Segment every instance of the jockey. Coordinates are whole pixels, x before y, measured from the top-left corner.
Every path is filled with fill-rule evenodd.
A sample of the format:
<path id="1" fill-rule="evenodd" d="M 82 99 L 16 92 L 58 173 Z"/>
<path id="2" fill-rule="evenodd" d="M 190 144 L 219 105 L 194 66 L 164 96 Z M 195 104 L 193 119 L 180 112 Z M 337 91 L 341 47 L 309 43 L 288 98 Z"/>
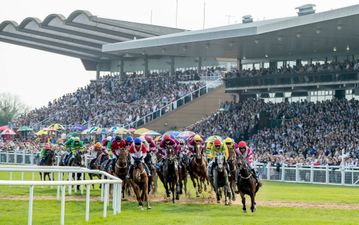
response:
<path id="1" fill-rule="evenodd" d="M 225 163 L 227 170 L 228 176 L 230 176 L 228 165 L 226 162 L 228 159 L 229 155 L 227 146 L 218 139 L 217 139 L 213 141 L 213 146 L 212 144 L 211 152 L 208 157 L 211 159 L 212 159 L 209 164 L 208 167 L 208 172 L 210 177 L 213 177 L 213 170 L 215 162 L 216 156 L 217 153 L 220 152 L 224 153 L 225 159 Z"/>
<path id="2" fill-rule="evenodd" d="M 98 158 L 101 154 L 101 158 L 99 164 L 101 164 L 108 155 L 106 151 L 105 152 L 105 148 L 103 148 L 100 142 L 97 142 L 93 147 L 94 151 L 96 154 L 96 158 Z"/>
<path id="3" fill-rule="evenodd" d="M 42 147 L 41 154 L 41 158 L 40 165 L 43 165 L 45 162 L 48 152 L 49 151 L 51 150 L 51 146 L 50 145 L 46 145 L 43 149 Z"/>
<path id="4" fill-rule="evenodd" d="M 65 143 L 65 148 L 67 153 L 70 153 L 71 149 L 71 146 L 73 141 L 75 137 L 70 137 Z"/>
<path id="5" fill-rule="evenodd" d="M 224 142 L 226 145 L 229 151 L 233 150 L 236 155 L 237 157 L 238 155 L 238 148 L 237 150 L 236 145 L 233 139 L 229 137 L 227 137 L 224 141 Z"/>
<path id="6" fill-rule="evenodd" d="M 249 166 L 252 173 L 252 174 L 256 180 L 257 183 L 259 183 L 258 181 L 258 177 L 256 172 L 253 168 L 253 154 L 249 147 L 248 147 L 246 142 L 244 141 L 240 141 L 238 144 L 239 154 L 241 154 L 243 158 L 247 163 Z"/>
<path id="7" fill-rule="evenodd" d="M 104 148 L 104 149 L 103 151 L 107 154 L 109 154 L 109 151 L 107 150 L 111 150 L 112 137 L 110 136 L 108 136 L 108 137 L 102 140 L 102 144 Z"/>
<path id="8" fill-rule="evenodd" d="M 172 138 L 171 137 L 169 134 L 165 134 L 163 137 L 163 139 L 160 143 L 159 148 L 159 152 L 162 156 L 166 156 L 167 155 L 166 148 L 169 147 L 173 147 L 174 153 L 176 156 L 179 151 L 180 151 L 180 147 L 179 143 L 176 139 Z"/>
<path id="9" fill-rule="evenodd" d="M 81 139 L 78 137 L 74 137 L 76 138 L 73 138 L 71 145 L 70 151 L 68 152 L 67 153 L 65 157 L 64 156 L 64 160 L 63 162 L 65 166 L 67 163 L 67 161 L 70 155 L 71 155 L 71 158 L 74 158 L 75 156 L 76 151 L 78 151 L 82 152 L 83 150 L 83 142 L 79 140 Z M 66 146 L 66 143 L 65 144 Z"/>
<path id="10" fill-rule="evenodd" d="M 148 148 L 149 146 L 148 152 L 152 152 L 156 153 L 156 149 L 157 149 L 156 145 L 154 141 L 150 135 L 145 135 L 144 138 L 147 142 L 148 144 Z"/>
<path id="11" fill-rule="evenodd" d="M 188 143 L 189 150 L 193 155 L 195 152 L 195 147 L 198 143 L 199 144 L 202 146 L 202 149 L 205 149 L 205 143 L 202 138 L 199 134 L 197 134 L 191 139 L 190 139 Z"/>
<path id="12" fill-rule="evenodd" d="M 133 166 L 135 162 L 134 160 L 135 156 L 137 158 L 142 158 L 141 162 L 142 162 L 145 168 L 146 172 L 149 178 L 151 175 L 151 173 L 149 169 L 144 161 L 144 157 L 145 158 L 147 154 L 147 150 L 145 146 L 142 142 L 142 139 L 140 138 L 136 138 L 134 142 L 134 143 L 131 144 L 129 154 L 130 152 L 131 163 L 129 168 L 128 173 L 126 177 L 128 179 L 130 179 L 130 175 L 132 172 Z"/>
<path id="13" fill-rule="evenodd" d="M 207 160 L 209 161 L 210 160 L 209 155 L 211 154 L 211 150 L 213 145 L 214 140 L 210 141 L 208 141 L 206 145 L 206 152 Z"/>
<path id="14" fill-rule="evenodd" d="M 125 142 L 126 140 L 126 149 L 128 149 L 128 151 L 133 142 L 133 140 L 132 136 L 127 136 Z"/>
<path id="15" fill-rule="evenodd" d="M 119 151 L 125 147 L 125 143 L 120 136 L 116 136 L 114 140 L 112 141 L 111 145 L 111 149 L 113 156 L 114 159 L 117 159 L 119 155 Z"/>

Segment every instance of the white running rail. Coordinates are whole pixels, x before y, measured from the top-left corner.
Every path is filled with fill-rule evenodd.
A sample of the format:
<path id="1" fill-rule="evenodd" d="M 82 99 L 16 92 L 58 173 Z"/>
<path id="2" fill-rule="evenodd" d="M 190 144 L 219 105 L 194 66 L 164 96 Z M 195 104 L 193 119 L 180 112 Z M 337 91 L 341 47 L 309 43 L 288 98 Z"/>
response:
<path id="1" fill-rule="evenodd" d="M 122 180 L 105 172 L 97 170 L 91 170 L 79 167 L 62 167 L 54 166 L 50 167 L 46 166 L 20 166 L 0 165 L 0 172 L 9 172 L 9 180 L 0 180 L 0 186 L 28 186 L 29 190 L 28 225 L 32 225 L 33 198 L 35 186 L 57 186 L 57 200 L 61 200 L 61 211 L 60 224 L 65 225 L 65 199 L 66 187 L 68 187 L 69 194 L 72 194 L 72 185 L 80 185 L 81 194 L 83 194 L 84 186 L 86 187 L 86 214 L 85 219 L 89 222 L 90 202 L 90 191 L 91 185 L 97 184 L 101 184 L 101 200 L 104 204 L 103 213 L 103 218 L 107 217 L 107 209 L 109 204 L 110 194 L 110 185 L 112 185 L 112 207 L 114 215 L 121 213 L 121 196 Z M 44 177 L 44 173 L 50 173 L 52 179 L 57 172 L 57 181 L 34 181 L 35 172 L 41 173 L 42 177 Z M 88 173 L 101 175 L 101 179 L 97 180 L 83 180 L 85 174 L 90 174 Z M 21 172 L 21 180 L 12 180 L 12 172 Z M 26 181 L 24 179 L 24 173 L 32 173 L 32 180 Z M 77 180 L 77 174 L 81 175 L 82 180 Z M 64 180 L 67 173 L 69 180 Z M 71 180 L 73 175 L 75 175 L 75 180 Z M 75 193 L 77 190 L 75 187 Z"/>

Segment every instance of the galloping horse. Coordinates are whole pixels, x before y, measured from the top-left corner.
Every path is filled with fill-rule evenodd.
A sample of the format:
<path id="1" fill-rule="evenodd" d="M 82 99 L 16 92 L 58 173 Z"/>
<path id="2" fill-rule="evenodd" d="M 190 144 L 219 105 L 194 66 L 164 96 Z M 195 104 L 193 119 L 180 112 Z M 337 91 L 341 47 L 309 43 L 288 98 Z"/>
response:
<path id="1" fill-rule="evenodd" d="M 236 199 L 235 194 L 236 186 L 237 168 L 237 159 L 236 154 L 234 150 L 235 149 L 230 149 L 229 152 L 229 157 L 227 163 L 228 161 L 229 168 L 229 172 L 230 176 L 228 177 L 231 193 L 232 197 L 232 201 L 235 201 Z"/>
<path id="2" fill-rule="evenodd" d="M 170 192 L 168 191 L 171 191 L 172 195 L 172 202 L 175 203 L 175 195 L 174 193 L 176 189 L 176 200 L 179 200 L 179 189 L 178 191 L 179 186 L 177 185 L 179 176 L 178 175 L 178 163 L 175 156 L 173 147 L 168 147 L 167 150 L 167 157 L 168 158 L 164 159 L 164 163 L 162 172 L 163 178 L 163 183 L 166 190 L 167 197 L 170 197 Z"/>
<path id="3" fill-rule="evenodd" d="M 43 164 L 39 165 L 42 166 L 53 166 L 55 162 L 55 152 L 53 150 L 49 150 Z M 47 176 L 49 180 L 53 180 L 52 179 L 50 175 L 51 174 L 47 172 L 43 172 L 43 176 L 42 176 L 42 172 L 40 172 L 40 176 L 42 180 L 42 178 L 45 180 L 46 180 L 46 176 Z"/>
<path id="4" fill-rule="evenodd" d="M 219 190 L 223 187 L 224 188 L 225 204 L 226 205 L 232 204 L 231 203 L 231 193 L 229 189 L 229 184 L 227 171 L 225 163 L 225 157 L 223 153 L 219 151 L 216 155 L 215 164 L 213 170 L 214 174 L 213 175 L 213 184 L 216 195 L 217 201 L 217 203 L 220 203 L 221 194 L 221 190 Z"/>
<path id="5" fill-rule="evenodd" d="M 179 194 L 182 194 L 184 189 L 185 194 L 186 192 L 187 194 L 187 178 L 188 172 L 187 174 L 187 169 L 189 165 L 188 164 L 188 155 L 183 153 L 182 151 L 179 155 L 179 166 L 178 170 L 179 174 Z"/>
<path id="6" fill-rule="evenodd" d="M 136 196 L 138 203 L 140 209 L 143 210 L 143 202 L 146 201 L 147 203 L 147 209 L 151 209 L 150 202 L 148 196 L 148 177 L 146 171 L 142 162 L 142 157 L 138 158 L 135 158 L 134 161 L 135 161 L 134 168 L 131 175 L 131 181 L 130 179 L 131 184 Z"/>
<path id="7" fill-rule="evenodd" d="M 66 153 L 62 155 L 60 163 L 60 166 L 80 167 L 83 167 L 82 152 L 77 150 L 73 158 L 72 156 L 67 162 L 67 165 L 63 164 L 63 157 L 64 157 Z M 77 173 L 77 180 L 81 180 L 81 173 Z M 72 177 L 72 179 L 75 179 L 75 174 L 73 174 Z M 77 185 L 77 189 L 79 190 L 80 185 Z"/>
<path id="8" fill-rule="evenodd" d="M 255 196 L 262 184 L 260 182 L 257 184 L 256 180 L 253 176 L 251 172 L 250 168 L 246 161 L 243 158 L 241 154 L 239 154 L 238 161 L 239 172 L 238 183 L 237 182 L 239 192 L 241 196 L 243 208 L 243 212 L 246 212 L 246 205 L 245 194 L 249 195 L 251 199 L 251 212 L 255 212 L 256 208 Z"/>
<path id="9" fill-rule="evenodd" d="M 95 158 L 91 160 L 87 166 L 89 169 L 94 170 L 100 170 L 101 163 L 101 159 L 102 159 L 104 155 L 105 154 L 100 151 L 98 151 Z M 93 180 L 93 176 L 98 177 L 98 179 L 101 179 L 101 175 L 100 174 L 96 174 L 88 173 L 90 180 Z M 105 157 L 105 159 L 106 161 L 109 157 L 107 154 Z M 93 188 L 94 188 L 94 183 L 93 186 L 92 184 Z"/>
<path id="10" fill-rule="evenodd" d="M 157 158 L 155 154 L 155 150 L 151 150 L 153 151 L 148 151 L 146 156 L 144 160 L 148 168 L 151 172 L 151 178 L 153 178 L 149 180 L 149 192 L 151 192 L 154 196 L 157 191 L 157 183 L 158 177 L 156 168 Z"/>
<path id="11" fill-rule="evenodd" d="M 128 173 L 129 166 L 128 164 L 129 160 L 128 151 L 124 149 L 122 150 L 121 150 L 117 159 L 115 163 L 114 175 L 118 177 L 122 180 L 122 198 L 126 197 L 124 195 L 125 191 L 129 189 L 129 184 L 126 178 L 127 173 Z"/>
<path id="12" fill-rule="evenodd" d="M 207 191 L 207 187 L 205 182 L 207 181 L 208 186 L 209 184 L 207 166 L 207 162 L 204 156 L 204 153 L 201 145 L 199 144 L 195 146 L 195 152 L 194 156 L 189 165 L 189 172 L 193 185 L 196 190 L 196 197 L 199 197 L 199 194 L 202 193 L 202 183 L 204 186 L 204 191 Z M 197 190 L 196 186 L 198 186 Z"/>

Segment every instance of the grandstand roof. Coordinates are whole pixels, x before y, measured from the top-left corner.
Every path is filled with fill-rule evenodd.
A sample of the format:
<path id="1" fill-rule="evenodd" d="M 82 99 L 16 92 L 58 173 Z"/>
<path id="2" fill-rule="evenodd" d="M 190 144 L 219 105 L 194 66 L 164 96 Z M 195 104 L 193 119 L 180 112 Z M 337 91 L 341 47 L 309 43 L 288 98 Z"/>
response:
<path id="1" fill-rule="evenodd" d="M 103 46 L 103 53 L 120 55 L 131 54 L 162 55 L 199 56 L 210 57 L 239 58 L 245 59 L 274 58 L 288 58 L 292 56 L 327 55 L 334 52 L 339 53 L 349 51 L 359 53 L 359 43 L 357 38 L 359 35 L 359 29 L 356 28 L 359 21 L 359 4 L 347 7 L 303 16 L 297 16 L 246 23 L 213 28 L 195 31 L 189 31 L 138 40 L 132 40 L 127 42 L 107 44 Z"/>
<path id="2" fill-rule="evenodd" d="M 110 53 L 106 53 L 102 52 L 102 45 L 112 43 L 117 43 L 137 39 L 145 38 L 184 31 L 180 29 L 144 24 L 125 21 L 109 19 L 93 16 L 90 12 L 82 10 L 75 10 L 66 19 L 63 15 L 57 14 L 48 15 L 42 22 L 39 18 L 30 17 L 26 18 L 19 24 L 13 21 L 3 21 L 0 25 L 0 41 L 65 55 L 82 59 L 86 64 L 86 61 L 94 62 L 105 61 L 117 56 Z"/>

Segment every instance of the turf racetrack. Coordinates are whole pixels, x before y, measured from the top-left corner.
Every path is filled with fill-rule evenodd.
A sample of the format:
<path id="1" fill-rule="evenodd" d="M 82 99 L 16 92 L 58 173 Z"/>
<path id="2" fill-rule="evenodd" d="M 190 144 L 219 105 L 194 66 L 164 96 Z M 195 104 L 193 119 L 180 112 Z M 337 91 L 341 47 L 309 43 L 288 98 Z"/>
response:
<path id="1" fill-rule="evenodd" d="M 132 201 L 123 201 L 121 215 L 113 216 L 110 205 L 107 219 L 102 219 L 103 205 L 99 200 L 99 192 L 98 187 L 92 192 L 89 223 L 85 222 L 85 200 L 79 193 L 75 193 L 71 196 L 67 196 L 65 222 L 67 224 L 170 224 L 289 224 L 359 224 L 359 187 L 348 187 L 281 183 L 277 182 L 265 182 L 257 196 L 257 211 L 252 214 L 249 210 L 249 200 L 247 196 L 247 207 L 248 213 L 244 215 L 238 194 L 237 200 L 232 206 L 224 206 L 224 204 L 215 204 L 211 194 L 205 193 L 199 198 L 195 198 L 192 184 L 188 185 L 190 194 L 186 196 L 182 195 L 180 200 L 174 205 L 164 199 L 162 185 L 160 185 L 159 193 L 156 197 L 152 197 L 153 201 L 151 210 L 140 211 L 137 207 L 137 203 Z M 22 187 L 16 187 L 0 186 L 0 224 L 27 224 L 28 188 Z M 36 187 L 34 195 L 33 224 L 60 224 L 60 202 L 55 200 L 56 188 L 51 189 L 47 187 Z M 0 179 L 8 180 L 8 174 L 0 174 Z M 20 178 L 18 174 L 14 174 L 15 180 Z"/>

